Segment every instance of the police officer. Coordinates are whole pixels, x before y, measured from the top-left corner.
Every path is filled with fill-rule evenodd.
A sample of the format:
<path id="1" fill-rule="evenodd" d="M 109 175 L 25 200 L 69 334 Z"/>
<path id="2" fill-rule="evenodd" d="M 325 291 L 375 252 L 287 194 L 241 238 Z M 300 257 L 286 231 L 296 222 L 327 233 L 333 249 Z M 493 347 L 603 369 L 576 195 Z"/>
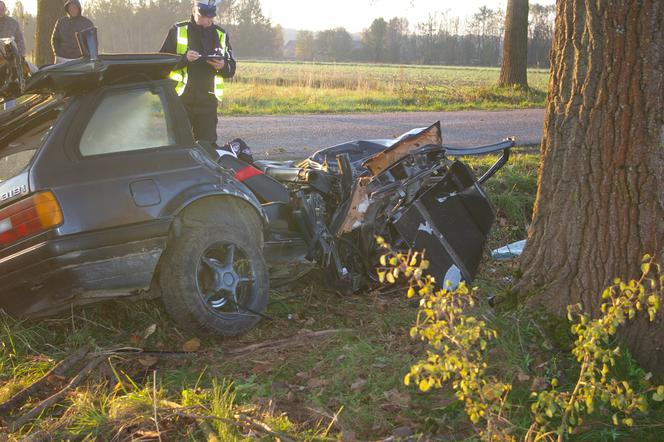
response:
<path id="1" fill-rule="evenodd" d="M 217 137 L 216 128 L 218 120 L 217 115 L 217 103 L 222 100 L 224 79 L 234 77 L 236 65 L 228 35 L 224 29 L 214 24 L 216 13 L 216 0 L 194 1 L 192 16 L 189 21 L 177 23 L 170 30 L 159 52 L 179 54 L 183 57 L 169 77 L 177 82 L 176 91 L 181 97 L 191 122 L 195 139 L 216 143 Z"/>

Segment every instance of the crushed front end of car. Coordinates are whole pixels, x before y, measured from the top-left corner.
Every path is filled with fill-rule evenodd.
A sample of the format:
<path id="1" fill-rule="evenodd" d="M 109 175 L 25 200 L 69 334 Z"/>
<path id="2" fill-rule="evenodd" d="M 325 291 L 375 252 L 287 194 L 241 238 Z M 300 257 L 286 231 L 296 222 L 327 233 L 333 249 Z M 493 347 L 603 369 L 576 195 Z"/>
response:
<path id="1" fill-rule="evenodd" d="M 439 282 L 449 281 L 453 286 L 462 281 L 472 281 L 478 270 L 487 239 L 495 218 L 495 210 L 481 185 L 498 171 L 508 160 L 515 140 L 511 139 L 492 145 L 470 148 L 452 148 L 443 146 L 440 124 L 436 123 L 429 128 L 414 130 L 394 140 L 355 141 L 319 151 L 299 166 L 305 168 L 329 172 L 338 177 L 338 206 L 332 212 L 328 226 L 332 243 L 338 247 L 331 252 L 336 258 L 328 261 L 341 263 L 331 269 L 341 279 L 351 278 L 354 273 L 364 272 L 363 279 L 372 278 L 380 251 L 376 243 L 377 236 L 383 237 L 395 247 L 424 251 L 431 263 L 430 272 Z M 481 177 L 477 178 L 469 167 L 454 157 L 489 154 L 495 152 L 502 154 L 495 164 Z"/>

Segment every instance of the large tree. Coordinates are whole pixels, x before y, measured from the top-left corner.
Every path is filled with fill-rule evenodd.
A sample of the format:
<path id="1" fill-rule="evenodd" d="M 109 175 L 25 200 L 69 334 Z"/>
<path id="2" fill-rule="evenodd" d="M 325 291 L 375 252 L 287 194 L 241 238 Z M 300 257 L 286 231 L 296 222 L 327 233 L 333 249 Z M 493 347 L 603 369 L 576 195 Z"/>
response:
<path id="1" fill-rule="evenodd" d="M 520 86 L 527 87 L 527 58 L 528 36 L 528 19 L 529 11 L 528 0 L 508 0 L 504 34 L 503 53 L 499 83 L 500 86 Z"/>
<path id="2" fill-rule="evenodd" d="M 631 278 L 638 276 L 642 254 L 649 253 L 664 259 L 664 2 L 657 0 L 606 0 L 602 1 L 569 0 L 558 2 L 542 151 L 538 191 L 528 244 L 522 262 L 524 273 L 518 289 L 535 291 L 537 301 L 555 313 L 564 314 L 567 305 L 580 302 L 586 309 L 598 314 L 602 290 L 614 277 Z M 661 312 L 655 323 L 637 322 L 625 333 L 631 348 L 638 360 L 650 370 L 664 371 L 664 328 Z"/>
<path id="3" fill-rule="evenodd" d="M 35 60 L 37 65 L 41 65 L 53 63 L 54 57 L 51 46 L 51 35 L 56 22 L 60 16 L 64 14 L 63 6 L 64 2 L 61 0 L 38 0 L 37 5 L 36 53 Z"/>

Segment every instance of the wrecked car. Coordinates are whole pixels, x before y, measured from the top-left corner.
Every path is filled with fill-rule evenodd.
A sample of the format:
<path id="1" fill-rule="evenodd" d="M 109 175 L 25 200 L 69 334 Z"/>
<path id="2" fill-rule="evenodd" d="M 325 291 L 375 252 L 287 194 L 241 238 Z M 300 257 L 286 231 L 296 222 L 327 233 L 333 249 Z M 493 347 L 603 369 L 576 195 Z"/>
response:
<path id="1" fill-rule="evenodd" d="M 70 306 L 125 297 L 161 297 L 166 310 L 179 325 L 196 333 L 236 336 L 252 328 L 265 314 L 270 286 L 296 280 L 315 268 L 323 269 L 326 284 L 340 292 L 353 292 L 376 283 L 374 267 L 380 252 L 375 239 L 380 235 L 399 247 L 425 250 L 437 281 L 473 281 L 496 213 L 481 186 L 507 161 L 514 141 L 509 139 L 494 145 L 467 149 L 444 147 L 439 122 L 394 139 L 354 141 L 323 149 L 301 162 L 256 161 L 251 165 L 213 146 L 195 143 L 186 114 L 167 76 L 179 56 L 162 54 L 97 55 L 94 41 L 83 41 L 84 58 L 44 68 L 31 75 L 21 70 L 10 41 L 0 47 L 0 65 L 4 70 L 1 97 L 16 100 L 16 106 L 0 112 L 0 306 L 11 315 L 45 315 Z M 479 179 L 468 166 L 454 157 L 502 152 L 501 158 Z"/>

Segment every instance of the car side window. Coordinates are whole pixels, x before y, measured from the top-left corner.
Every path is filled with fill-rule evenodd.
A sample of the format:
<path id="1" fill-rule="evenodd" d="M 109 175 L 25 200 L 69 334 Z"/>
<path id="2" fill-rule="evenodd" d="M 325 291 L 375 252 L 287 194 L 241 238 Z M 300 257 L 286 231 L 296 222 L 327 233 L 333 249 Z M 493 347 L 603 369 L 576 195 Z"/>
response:
<path id="1" fill-rule="evenodd" d="M 175 139 L 168 127 L 164 103 L 165 97 L 161 94 L 149 89 L 135 89 L 129 90 L 107 92 L 104 96 L 94 112 L 83 133 L 80 143 L 80 153 L 84 156 L 89 156 L 113 153 L 148 149 L 175 145 Z"/>

